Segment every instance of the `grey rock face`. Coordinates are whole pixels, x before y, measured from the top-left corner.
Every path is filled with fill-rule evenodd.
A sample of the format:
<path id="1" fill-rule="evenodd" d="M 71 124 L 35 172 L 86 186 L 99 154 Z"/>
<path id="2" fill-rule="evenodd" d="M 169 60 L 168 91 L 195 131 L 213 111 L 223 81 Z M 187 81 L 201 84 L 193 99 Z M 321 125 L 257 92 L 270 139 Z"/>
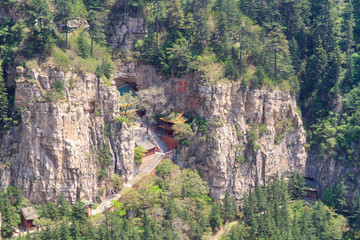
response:
<path id="1" fill-rule="evenodd" d="M 0 167 L 1 182 L 3 187 L 11 182 L 21 188 L 25 196 L 34 202 L 42 202 L 48 200 L 56 200 L 62 193 L 72 202 L 81 199 L 95 200 L 101 182 L 98 178 L 99 167 L 97 153 L 106 141 L 110 142 L 112 161 L 105 169 L 108 177 L 115 173 L 122 175 L 126 179 L 131 179 L 133 172 L 133 150 L 132 137 L 127 127 L 112 121 L 118 114 L 118 102 L 119 94 L 115 88 L 111 88 L 97 79 L 95 75 L 87 74 L 83 76 L 59 71 L 39 71 L 31 70 L 28 78 L 20 78 L 17 82 L 15 97 L 15 108 L 21 112 L 21 125 L 6 135 L 1 143 L 2 160 L 8 164 Z M 59 81 L 65 84 L 61 94 L 53 86 L 55 81 Z M 110 130 L 109 136 L 105 136 L 104 131 L 105 124 L 109 124 Z"/>
<path id="2" fill-rule="evenodd" d="M 143 37 L 145 33 L 144 23 L 144 19 L 140 18 L 136 18 L 128 16 L 126 16 L 125 19 L 121 19 L 118 24 L 114 24 L 114 33 L 111 38 L 110 41 L 112 43 L 112 47 L 115 49 L 121 47 L 127 49 L 132 49 L 134 44 L 138 39 L 143 38 Z"/>
<path id="3" fill-rule="evenodd" d="M 229 190 L 235 197 L 240 198 L 244 192 L 258 184 L 262 184 L 269 177 L 279 174 L 290 175 L 292 171 L 304 172 L 307 156 L 305 149 L 306 140 L 301 118 L 296 111 L 297 107 L 295 98 L 286 93 L 276 90 L 272 91 L 264 90 L 251 90 L 247 88 L 242 88 L 237 84 L 225 83 L 209 86 L 202 83 L 199 75 L 186 75 L 179 78 L 167 78 L 157 73 L 153 67 L 145 65 L 139 65 L 118 71 L 115 81 L 121 84 L 127 82 L 137 83 L 137 88 L 142 89 L 154 85 L 164 88 L 169 102 L 164 108 L 181 110 L 189 114 L 203 117 L 210 123 L 209 130 L 205 132 L 197 132 L 196 136 L 192 139 L 190 147 L 180 146 L 176 154 L 176 163 L 183 167 L 197 168 L 209 183 L 213 197 L 220 200 L 224 195 L 225 191 Z M 248 146 L 250 132 L 254 130 L 254 124 L 265 124 L 267 130 L 259 136 L 255 143 L 258 146 L 254 149 Z M 276 133 L 275 126 L 279 125 L 281 121 L 287 121 L 294 128 L 285 133 L 281 140 L 275 144 L 275 137 Z"/>
<path id="4" fill-rule="evenodd" d="M 294 171 L 304 172 L 305 168 L 307 155 L 305 149 L 306 140 L 300 116 L 296 112 L 296 102 L 293 97 L 280 91 L 251 90 L 230 84 L 224 84 L 213 86 L 199 85 L 199 96 L 200 102 L 198 110 L 199 115 L 209 120 L 210 126 L 208 132 L 198 133 L 197 139 L 193 139 L 192 147 L 181 147 L 177 159 L 184 166 L 198 167 L 210 184 L 212 196 L 217 199 L 221 199 L 224 195 L 225 191 L 229 190 L 235 197 L 240 198 L 244 192 L 259 184 L 263 184 L 267 178 L 276 174 L 288 176 Z M 292 123 L 293 129 L 285 134 L 281 140 L 275 144 L 276 124 L 285 119 Z M 249 146 L 250 136 L 252 131 L 257 133 L 258 138 L 255 142 L 255 147 Z M 259 134 L 258 125 L 265 124 L 267 129 Z M 185 156 L 192 156 L 191 158 Z"/>

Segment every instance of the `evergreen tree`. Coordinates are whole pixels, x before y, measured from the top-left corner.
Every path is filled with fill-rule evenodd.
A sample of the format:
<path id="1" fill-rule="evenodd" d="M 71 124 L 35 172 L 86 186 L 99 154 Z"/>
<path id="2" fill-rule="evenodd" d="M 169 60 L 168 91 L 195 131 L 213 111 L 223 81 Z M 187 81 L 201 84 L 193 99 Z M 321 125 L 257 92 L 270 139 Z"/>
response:
<path id="1" fill-rule="evenodd" d="M 0 61 L 0 127 L 0 132 L 1 132 L 7 129 L 6 128 L 8 120 L 8 96 L 5 81 L 3 77 L 3 71 L 1 65 L 2 65 Z"/>
<path id="2" fill-rule="evenodd" d="M 72 0 L 57 0 L 56 3 L 57 10 L 55 15 L 54 20 L 59 22 L 63 25 L 62 29 L 65 31 L 66 37 L 66 47 L 68 47 L 68 35 L 70 30 L 71 32 L 71 28 L 69 25 L 69 21 L 73 19 L 75 17 L 74 14 L 74 10 Z"/>
<path id="3" fill-rule="evenodd" d="M 71 235 L 73 240 L 77 240 L 82 239 L 82 237 L 80 233 L 80 229 L 79 222 L 75 220 L 75 221 L 72 222 L 71 229 Z"/>
<path id="4" fill-rule="evenodd" d="M 173 0 L 170 2 L 169 11 L 169 15 L 170 27 L 174 29 L 174 33 L 175 43 L 177 39 L 177 31 L 183 27 L 185 20 L 185 16 L 181 5 L 181 1 L 179 0 Z"/>
<path id="5" fill-rule="evenodd" d="M 223 220 L 221 217 L 221 212 L 220 208 L 216 202 L 212 207 L 211 211 L 210 220 L 210 225 L 213 230 L 214 231 L 219 228 L 222 224 Z"/>
<path id="6" fill-rule="evenodd" d="M 65 222 L 62 222 L 60 226 L 60 233 L 61 239 L 66 240 L 72 240 L 71 234 L 69 226 L 66 225 Z"/>
<path id="7" fill-rule="evenodd" d="M 3 193 L 0 188 L 0 211 L 2 215 L 2 219 L 1 234 L 4 237 L 10 237 L 17 226 L 20 222 L 20 217 L 17 213 L 15 207 L 13 207 L 10 201 L 10 198 L 6 196 L 6 193 Z"/>
<path id="8" fill-rule="evenodd" d="M 31 45 L 30 50 L 33 51 L 29 53 L 41 52 L 45 51 L 47 54 L 50 50 L 54 42 L 54 35 L 55 37 L 53 22 L 53 15 L 51 11 L 51 7 L 48 1 L 38 0 L 31 0 L 28 9 L 27 7 L 27 12 L 28 16 L 25 21 L 27 26 L 30 28 L 28 43 Z"/>
<path id="9" fill-rule="evenodd" d="M 285 35 L 283 33 L 278 26 L 274 26 L 272 30 L 269 33 L 267 37 L 267 41 L 265 44 L 265 49 L 269 54 L 274 56 L 269 58 L 273 65 L 273 66 L 274 77 L 277 81 L 278 73 L 281 72 L 287 73 L 288 70 L 287 70 L 289 63 L 287 62 L 286 61 L 289 54 L 289 47 L 288 42 Z M 278 76 L 281 77 L 283 76 Z"/>
<path id="10" fill-rule="evenodd" d="M 79 222 L 83 222 L 86 221 L 87 213 L 87 211 L 85 207 L 84 203 L 80 202 L 82 201 L 77 201 L 73 206 L 72 213 L 73 219 L 79 221 Z"/>
<path id="11" fill-rule="evenodd" d="M 337 183 L 335 187 L 335 197 L 336 195 L 335 202 L 335 209 L 341 213 L 347 213 L 348 209 L 347 198 L 348 192 L 346 184 L 345 186 L 345 182 L 344 178 L 341 178 Z"/>
<path id="12" fill-rule="evenodd" d="M 226 191 L 225 196 L 223 201 L 222 210 L 222 219 L 224 219 L 226 221 L 235 219 L 237 212 L 237 211 L 234 199 L 229 193 L 230 192 Z"/>
<path id="13" fill-rule="evenodd" d="M 360 196 L 358 192 L 356 192 L 352 206 L 353 206 L 350 218 L 351 218 L 353 225 L 357 226 L 356 227 L 356 228 L 360 228 Z"/>
<path id="14" fill-rule="evenodd" d="M 107 12 L 105 8 L 105 2 L 101 0 L 89 0 L 85 2 L 88 10 L 88 14 L 89 32 L 91 38 L 90 55 L 93 55 L 93 44 L 94 40 L 98 42 L 104 41 L 105 37 L 104 30 Z"/>
<path id="15" fill-rule="evenodd" d="M 71 205 L 70 203 L 66 201 L 65 196 L 62 194 L 61 194 L 58 201 L 59 209 L 59 213 L 60 211 L 61 216 L 66 217 L 70 216 L 71 210 Z"/>
<path id="16" fill-rule="evenodd" d="M 293 172 L 290 178 L 288 183 L 288 187 L 289 193 L 292 199 L 298 199 L 302 197 L 305 193 L 304 189 L 305 185 L 304 177 L 299 173 L 297 172 Z"/>

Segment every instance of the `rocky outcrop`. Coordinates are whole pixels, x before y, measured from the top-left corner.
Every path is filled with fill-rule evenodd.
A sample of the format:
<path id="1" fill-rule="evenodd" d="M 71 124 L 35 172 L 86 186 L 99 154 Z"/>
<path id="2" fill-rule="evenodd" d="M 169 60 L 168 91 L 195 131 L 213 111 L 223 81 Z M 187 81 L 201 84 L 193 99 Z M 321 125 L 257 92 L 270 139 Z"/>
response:
<path id="1" fill-rule="evenodd" d="M 220 83 L 216 85 L 206 85 L 198 74 L 188 75 L 178 78 L 167 78 L 157 73 L 153 67 L 141 64 L 130 68 L 125 68 L 119 71 L 115 80 L 120 85 L 126 82 L 136 84 L 137 88 L 142 89 L 154 85 L 164 87 L 168 100 L 168 105 L 176 109 L 184 111 L 188 116 L 195 115 L 206 119 L 209 123 L 209 130 L 202 133 L 198 131 L 195 137 L 191 139 L 191 147 L 180 146 L 176 155 L 176 163 L 183 167 L 198 168 L 211 187 L 212 196 L 217 199 L 221 199 L 227 189 L 236 197 L 240 198 L 242 194 L 257 184 L 262 184 L 269 177 L 279 174 L 289 176 L 291 172 L 296 171 L 304 173 L 307 155 L 305 149 L 306 140 L 301 118 L 297 112 L 297 107 L 295 98 L 279 90 L 252 90 L 248 88 L 242 88 L 239 84 L 225 83 Z M 255 134 L 256 140 L 249 139 Z"/>
<path id="2" fill-rule="evenodd" d="M 300 116 L 296 111 L 296 101 L 290 95 L 280 91 L 254 90 L 243 88 L 235 84 L 224 84 L 213 86 L 199 85 L 200 108 L 198 110 L 199 115 L 209 121 L 210 127 L 207 132 L 199 133 L 192 143 L 191 147 L 180 147 L 177 160 L 182 166 L 198 168 L 209 183 L 213 197 L 220 200 L 223 196 L 227 189 L 237 198 L 254 186 L 263 184 L 267 178 L 276 174 L 288 176 L 294 171 L 304 173 L 307 155 L 305 149 L 306 140 Z M 286 130 L 280 129 L 284 122 L 289 125 Z"/>
<path id="3" fill-rule="evenodd" d="M 26 197 L 35 202 L 41 202 L 47 200 L 56 200 L 62 193 L 72 202 L 81 199 L 87 199 L 94 200 L 98 194 L 98 187 L 101 183 L 98 177 L 98 170 L 103 167 L 107 176 L 117 173 L 128 179 L 132 178 L 133 170 L 133 150 L 132 137 L 128 127 L 112 120 L 118 116 L 118 102 L 119 94 L 115 88 L 109 87 L 92 74 L 87 74 L 80 76 L 74 73 L 54 70 L 50 68 L 25 71 L 19 67 L 18 71 L 20 75 L 17 83 L 15 97 L 15 108 L 21 112 L 21 125 L 6 135 L 1 142 L 2 164 L 0 164 L 0 173 L 2 186 L 11 183 L 20 187 Z M 106 145 L 108 141 L 112 160 L 106 165 L 99 162 L 101 151 Z"/>
<path id="4" fill-rule="evenodd" d="M 116 49 L 120 47 L 127 49 L 132 49 L 136 40 L 143 38 L 145 33 L 144 23 L 144 19 L 127 16 L 125 18 L 121 18 L 117 23 L 118 24 L 114 24 L 112 31 L 114 32 L 110 38 L 110 42 L 111 42 L 113 48 Z"/>

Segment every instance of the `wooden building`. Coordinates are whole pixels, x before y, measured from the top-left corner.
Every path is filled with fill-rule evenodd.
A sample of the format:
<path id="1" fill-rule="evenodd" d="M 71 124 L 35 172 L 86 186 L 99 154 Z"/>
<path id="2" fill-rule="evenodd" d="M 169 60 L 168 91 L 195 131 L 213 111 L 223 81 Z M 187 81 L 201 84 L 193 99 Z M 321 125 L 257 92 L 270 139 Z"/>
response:
<path id="1" fill-rule="evenodd" d="M 141 102 L 135 91 L 132 86 L 128 85 L 130 84 L 126 84 L 121 87 L 117 88 L 120 94 L 120 103 L 119 108 L 120 106 L 120 114 L 124 115 L 137 112 L 139 116 L 143 116 L 145 113 L 145 109 L 141 106 Z"/>
<path id="2" fill-rule="evenodd" d="M 159 127 L 163 129 L 162 140 L 170 149 L 174 149 L 178 147 L 178 142 L 174 137 L 174 132 L 179 131 L 181 131 L 181 129 L 175 130 L 173 128 L 174 124 L 187 122 L 186 121 L 188 120 L 184 117 L 184 112 L 180 111 L 173 111 L 171 114 L 166 117 L 159 119 L 163 122 L 162 123 Z"/>
<path id="3" fill-rule="evenodd" d="M 143 157 L 144 158 L 152 155 L 156 153 L 156 151 L 160 151 L 156 144 L 155 144 L 147 137 L 146 137 L 139 139 L 135 140 L 135 144 L 137 147 L 141 146 L 147 151 Z"/>
<path id="4" fill-rule="evenodd" d="M 95 204 L 96 203 L 93 203 L 87 200 L 81 200 L 81 201 L 84 205 L 84 206 L 87 210 L 87 217 L 91 216 L 92 214 L 92 210 Z"/>
<path id="5" fill-rule="evenodd" d="M 307 188 L 304 189 L 305 193 L 304 197 L 316 200 L 318 197 L 318 190 L 314 188 L 309 188 L 311 187 Z"/>
<path id="6" fill-rule="evenodd" d="M 307 198 L 316 200 L 318 197 L 318 186 L 316 182 L 313 178 L 308 177 L 304 177 L 305 181 L 305 185 L 304 192 L 305 192 L 304 197 Z"/>
<path id="7" fill-rule="evenodd" d="M 34 227 L 33 222 L 33 220 L 39 218 L 39 216 L 34 206 L 28 206 L 30 207 L 22 208 L 21 211 L 21 218 L 24 225 L 26 229 Z"/>

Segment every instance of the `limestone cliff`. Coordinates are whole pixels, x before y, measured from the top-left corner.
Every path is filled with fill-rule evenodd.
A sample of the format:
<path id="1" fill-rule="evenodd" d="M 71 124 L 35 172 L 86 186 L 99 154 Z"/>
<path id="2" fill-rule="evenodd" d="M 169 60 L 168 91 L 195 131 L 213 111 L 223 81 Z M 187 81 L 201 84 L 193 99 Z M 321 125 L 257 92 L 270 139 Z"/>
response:
<path id="1" fill-rule="evenodd" d="M 306 141 L 301 119 L 296 110 L 296 102 L 294 98 L 280 91 L 251 90 L 230 84 L 211 86 L 200 86 L 199 92 L 200 100 L 199 115 L 209 120 L 210 126 L 209 131 L 202 133 L 198 132 L 198 136 L 192 140 L 193 144 L 189 147 L 180 147 L 177 161 L 184 166 L 190 166 L 198 168 L 210 184 L 212 196 L 218 199 L 222 198 L 227 188 L 235 197 L 239 198 L 250 188 L 258 184 L 262 184 L 269 177 L 279 174 L 290 175 L 292 171 L 304 172 L 307 155 L 305 149 Z M 292 126 L 287 130 L 281 129 L 285 123 Z"/>
<path id="2" fill-rule="evenodd" d="M 11 183 L 20 187 L 24 195 L 34 202 L 41 202 L 47 200 L 56 200 L 62 193 L 72 202 L 81 199 L 95 200 L 96 196 L 101 197 L 98 190 L 105 181 L 98 178 L 98 172 L 100 168 L 104 168 L 107 178 L 116 173 L 131 179 L 133 171 L 133 145 L 132 134 L 126 125 L 120 124 L 113 120 L 118 114 L 118 102 L 119 94 L 115 88 L 109 87 L 92 74 L 79 75 L 75 73 L 59 71 L 51 68 L 33 69 L 25 70 L 19 66 L 18 71 L 19 76 L 16 84 L 15 107 L 21 114 L 22 121 L 19 127 L 10 131 L 1 141 L 1 158 L 0 170 L 1 182 L 3 186 Z M 105 147 L 110 148 L 111 160 L 109 164 L 99 163 L 99 155 Z M 105 188 L 105 193 L 110 190 Z"/>
<path id="3" fill-rule="evenodd" d="M 295 98 L 279 90 L 252 90 L 248 88 L 242 88 L 239 84 L 225 83 L 214 85 L 208 85 L 201 81 L 201 76 L 196 74 L 184 76 L 180 78 L 167 78 L 157 73 L 153 67 L 141 64 L 136 66 L 121 69 L 115 78 L 116 83 L 120 85 L 126 82 L 134 84 L 140 89 L 155 85 L 164 87 L 168 100 L 168 104 L 179 110 L 183 110 L 189 115 L 195 115 L 205 118 L 209 123 L 209 131 L 199 132 L 191 140 L 191 147 L 180 146 L 176 155 L 176 163 L 183 167 L 198 168 L 211 187 L 211 195 L 217 199 L 221 199 L 227 189 L 238 198 L 246 191 L 257 184 L 263 183 L 267 177 L 271 177 L 278 173 L 288 176 L 294 171 L 304 172 L 305 168 L 307 155 L 305 149 L 306 140 L 301 118 L 297 112 L 297 107 Z M 250 139 L 252 134 L 256 139 Z"/>

